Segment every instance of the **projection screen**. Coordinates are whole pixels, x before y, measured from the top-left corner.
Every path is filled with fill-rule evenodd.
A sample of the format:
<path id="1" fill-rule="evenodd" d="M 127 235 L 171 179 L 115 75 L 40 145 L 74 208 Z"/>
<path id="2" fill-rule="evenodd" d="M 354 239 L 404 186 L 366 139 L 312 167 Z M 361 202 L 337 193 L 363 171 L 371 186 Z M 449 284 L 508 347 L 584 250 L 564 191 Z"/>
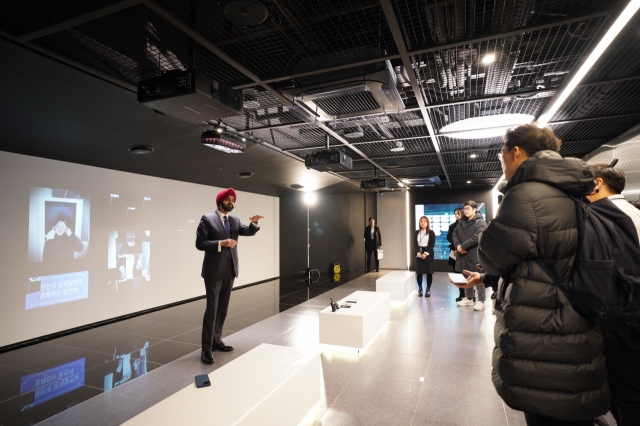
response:
<path id="1" fill-rule="evenodd" d="M 202 214 L 215 211 L 215 196 L 221 188 L 200 185 L 3 152 L 0 151 L 0 228 L 4 243 L 0 251 L 0 347 L 40 336 L 163 305 L 203 295 L 205 291 L 200 275 L 203 253 L 195 248 L 195 232 Z M 266 217 L 260 221 L 260 230 L 255 236 L 239 238 L 240 277 L 235 281 L 235 287 L 279 276 L 279 198 L 237 191 L 237 203 L 233 213 L 248 225 L 250 216 L 257 214 Z"/>

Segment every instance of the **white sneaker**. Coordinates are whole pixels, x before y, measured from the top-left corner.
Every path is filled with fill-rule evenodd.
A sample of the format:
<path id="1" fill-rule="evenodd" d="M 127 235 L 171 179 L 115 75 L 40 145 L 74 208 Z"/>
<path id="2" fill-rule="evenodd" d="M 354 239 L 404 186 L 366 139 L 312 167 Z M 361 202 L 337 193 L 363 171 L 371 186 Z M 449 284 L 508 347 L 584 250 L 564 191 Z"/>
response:
<path id="1" fill-rule="evenodd" d="M 457 305 L 460 306 L 473 306 L 474 304 L 473 300 L 467 299 L 469 298 L 464 297 L 461 301 L 457 302 Z"/>
<path id="2" fill-rule="evenodd" d="M 484 310 L 485 308 L 485 303 L 481 301 L 477 301 L 475 304 L 473 309 L 476 311 Z"/>

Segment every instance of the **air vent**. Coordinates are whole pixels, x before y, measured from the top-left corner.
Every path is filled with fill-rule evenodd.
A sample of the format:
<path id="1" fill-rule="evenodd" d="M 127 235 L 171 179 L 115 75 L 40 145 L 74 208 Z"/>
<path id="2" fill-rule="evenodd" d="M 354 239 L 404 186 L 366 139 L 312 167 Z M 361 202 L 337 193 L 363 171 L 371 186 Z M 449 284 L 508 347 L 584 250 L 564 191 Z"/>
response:
<path id="1" fill-rule="evenodd" d="M 330 115 L 337 116 L 350 115 L 354 113 L 363 112 L 379 109 L 380 105 L 370 91 L 362 91 L 360 92 L 350 93 L 342 95 L 324 97 L 313 100 L 313 103 L 328 114 Z"/>

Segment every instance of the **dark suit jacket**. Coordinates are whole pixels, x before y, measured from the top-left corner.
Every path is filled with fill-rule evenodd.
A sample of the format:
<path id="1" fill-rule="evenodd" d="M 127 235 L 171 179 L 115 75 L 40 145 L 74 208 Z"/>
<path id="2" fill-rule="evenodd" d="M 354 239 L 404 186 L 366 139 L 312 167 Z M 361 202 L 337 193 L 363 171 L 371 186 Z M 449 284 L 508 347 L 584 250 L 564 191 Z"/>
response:
<path id="1" fill-rule="evenodd" d="M 371 238 L 371 226 L 369 225 L 365 227 L 364 235 L 365 243 L 365 249 L 368 251 L 373 251 L 381 246 L 381 234 L 379 229 L 376 225 L 374 228 L 375 246 L 373 245 L 373 241 Z"/>
<path id="2" fill-rule="evenodd" d="M 203 263 L 201 276 L 206 279 L 216 280 L 220 280 L 224 278 L 230 265 L 229 259 L 232 258 L 236 278 L 239 272 L 237 246 L 233 248 L 221 247 L 220 253 L 218 250 L 219 241 L 227 239 L 226 231 L 218 213 L 216 212 L 203 215 L 197 229 L 196 242 L 196 248 L 205 252 Z M 231 231 L 231 239 L 238 241 L 238 236 L 251 236 L 256 234 L 259 229 L 258 227 L 242 225 L 238 217 L 228 215 Z"/>

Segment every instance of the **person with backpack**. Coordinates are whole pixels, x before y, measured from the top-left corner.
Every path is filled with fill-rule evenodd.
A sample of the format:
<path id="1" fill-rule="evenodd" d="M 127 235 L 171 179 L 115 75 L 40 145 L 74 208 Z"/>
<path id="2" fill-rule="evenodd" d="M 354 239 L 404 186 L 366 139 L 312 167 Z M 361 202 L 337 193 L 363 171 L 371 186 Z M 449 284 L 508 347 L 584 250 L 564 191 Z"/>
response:
<path id="1" fill-rule="evenodd" d="M 607 383 L 602 333 L 599 327 L 579 313 L 571 304 L 579 300 L 567 297 L 546 270 L 550 271 L 562 281 L 570 279 L 578 248 L 578 221 L 575 198 L 580 199 L 594 191 L 594 176 L 588 165 L 579 159 L 560 157 L 559 150 L 561 142 L 550 129 L 528 124 L 507 131 L 500 157 L 507 184 L 501 190 L 504 197 L 496 216 L 480 236 L 478 251 L 480 263 L 488 275 L 502 278 L 495 304 L 496 321 L 492 379 L 497 392 L 511 408 L 524 411 L 527 425 L 593 425 L 595 418 L 608 412 L 610 396 Z"/>
<path id="2" fill-rule="evenodd" d="M 638 265 L 640 258 L 640 211 L 634 207 L 621 195 L 626 183 L 624 171 L 614 168 L 617 159 L 610 164 L 592 164 L 596 186 L 592 194 L 586 197 L 593 203 L 590 207 L 598 213 L 608 214 L 611 222 L 615 224 L 615 261 L 616 269 L 621 268 L 623 275 L 639 279 L 635 283 L 619 278 L 623 285 L 612 286 L 606 311 L 600 320 L 600 326 L 603 331 L 608 383 L 611 391 L 611 411 L 619 426 L 640 425 L 640 307 L 637 299 L 640 295 L 640 269 Z"/>

